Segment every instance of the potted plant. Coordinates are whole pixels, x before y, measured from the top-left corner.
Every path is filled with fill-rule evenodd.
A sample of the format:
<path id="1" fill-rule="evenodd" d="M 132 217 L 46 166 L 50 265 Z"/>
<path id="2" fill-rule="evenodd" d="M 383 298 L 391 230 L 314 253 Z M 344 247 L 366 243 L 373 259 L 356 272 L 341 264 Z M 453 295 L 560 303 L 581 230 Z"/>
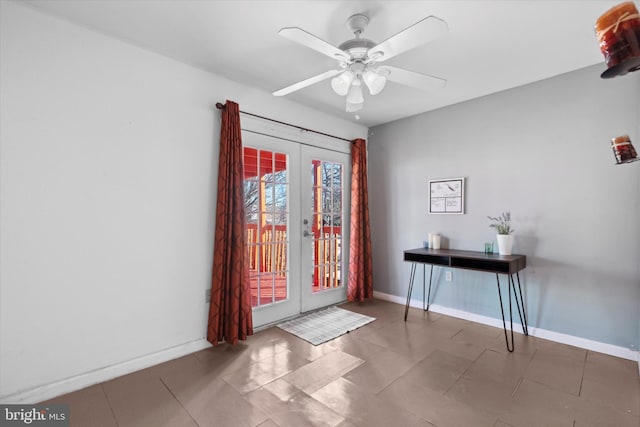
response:
<path id="1" fill-rule="evenodd" d="M 498 251 L 499 255 L 511 255 L 513 243 L 513 230 L 511 226 L 511 217 L 510 212 L 503 212 L 500 216 L 496 217 L 487 216 L 492 221 L 489 227 L 495 228 L 497 233 Z"/>

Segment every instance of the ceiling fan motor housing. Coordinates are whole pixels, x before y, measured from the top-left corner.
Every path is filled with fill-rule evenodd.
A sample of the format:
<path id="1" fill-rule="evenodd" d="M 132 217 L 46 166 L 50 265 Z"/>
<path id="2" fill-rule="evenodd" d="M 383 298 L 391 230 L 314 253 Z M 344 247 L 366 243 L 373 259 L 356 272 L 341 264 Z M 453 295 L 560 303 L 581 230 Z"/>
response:
<path id="1" fill-rule="evenodd" d="M 360 14 L 356 14 L 351 16 L 347 19 L 346 26 L 350 31 L 354 33 L 355 38 L 344 42 L 338 48 L 348 53 L 352 62 L 367 60 L 367 52 L 377 44 L 372 41 L 360 37 L 369 23 L 369 19 L 366 15 Z"/>
<path id="2" fill-rule="evenodd" d="M 370 40 L 361 38 L 356 38 L 347 41 L 343 43 L 338 48 L 348 53 L 350 57 L 351 61 L 362 60 L 367 60 L 367 52 L 373 47 L 377 44 Z"/>

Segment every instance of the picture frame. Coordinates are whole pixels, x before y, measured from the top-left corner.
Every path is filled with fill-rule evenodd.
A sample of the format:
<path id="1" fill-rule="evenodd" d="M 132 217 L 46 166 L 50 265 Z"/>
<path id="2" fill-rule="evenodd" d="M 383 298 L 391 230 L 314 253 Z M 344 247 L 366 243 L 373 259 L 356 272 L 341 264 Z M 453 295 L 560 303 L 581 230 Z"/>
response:
<path id="1" fill-rule="evenodd" d="M 433 214 L 464 214 L 464 209 L 465 177 L 459 178 L 437 179 L 428 181 L 429 201 L 428 213 Z"/>

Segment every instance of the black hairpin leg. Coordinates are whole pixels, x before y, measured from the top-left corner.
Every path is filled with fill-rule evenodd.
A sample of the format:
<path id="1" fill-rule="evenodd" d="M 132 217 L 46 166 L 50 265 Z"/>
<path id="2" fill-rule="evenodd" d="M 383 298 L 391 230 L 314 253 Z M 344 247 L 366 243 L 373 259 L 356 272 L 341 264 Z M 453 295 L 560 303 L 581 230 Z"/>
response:
<path id="1" fill-rule="evenodd" d="M 427 297 L 426 310 L 424 307 L 424 278 L 426 275 L 426 273 L 423 269 L 423 309 L 424 311 L 428 311 L 430 306 L 430 297 L 432 281 L 433 268 L 433 264 L 432 263 L 430 270 L 430 276 L 428 292 Z"/>
<path id="2" fill-rule="evenodd" d="M 426 311 L 425 304 L 425 284 L 426 278 L 425 280 L 426 270 L 426 266 L 427 265 L 423 264 L 423 302 L 423 311 Z"/>
<path id="3" fill-rule="evenodd" d="M 528 335 L 528 326 L 525 309 L 521 288 L 520 284 L 519 273 L 516 273 L 518 281 L 518 289 L 516 289 L 514 280 L 512 275 L 509 276 L 510 280 L 510 283 L 513 288 L 516 303 L 524 335 Z"/>
<path id="4" fill-rule="evenodd" d="M 509 311 L 510 320 L 511 340 L 511 345 L 509 342 L 506 325 L 503 304 L 501 294 L 499 278 L 499 274 L 496 274 L 497 285 L 503 323 L 503 327 L 505 336 L 506 345 L 509 352 L 514 352 L 514 342 L 513 327 L 512 314 L 511 291 L 511 287 L 509 282 L 508 287 Z"/>
<path id="5" fill-rule="evenodd" d="M 409 286 L 408 291 L 406 303 L 404 319 L 405 321 L 407 320 L 408 310 L 409 308 L 411 295 L 414 282 L 416 266 L 416 263 L 414 262 L 411 267 L 410 278 Z"/>

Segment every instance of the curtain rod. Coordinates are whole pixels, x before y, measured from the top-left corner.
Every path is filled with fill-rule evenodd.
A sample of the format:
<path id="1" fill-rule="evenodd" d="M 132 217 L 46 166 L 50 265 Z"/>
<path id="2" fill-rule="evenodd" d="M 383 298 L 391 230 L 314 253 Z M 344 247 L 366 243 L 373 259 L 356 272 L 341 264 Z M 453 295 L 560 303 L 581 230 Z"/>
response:
<path id="1" fill-rule="evenodd" d="M 292 127 L 308 132 L 310 132 L 329 137 L 340 140 L 346 141 L 351 143 L 353 141 L 348 139 L 317 131 L 306 128 L 296 125 L 269 118 L 240 110 L 240 113 L 266 120 L 280 124 Z M 218 102 L 215 107 L 220 110 L 225 109 L 225 104 Z"/>

